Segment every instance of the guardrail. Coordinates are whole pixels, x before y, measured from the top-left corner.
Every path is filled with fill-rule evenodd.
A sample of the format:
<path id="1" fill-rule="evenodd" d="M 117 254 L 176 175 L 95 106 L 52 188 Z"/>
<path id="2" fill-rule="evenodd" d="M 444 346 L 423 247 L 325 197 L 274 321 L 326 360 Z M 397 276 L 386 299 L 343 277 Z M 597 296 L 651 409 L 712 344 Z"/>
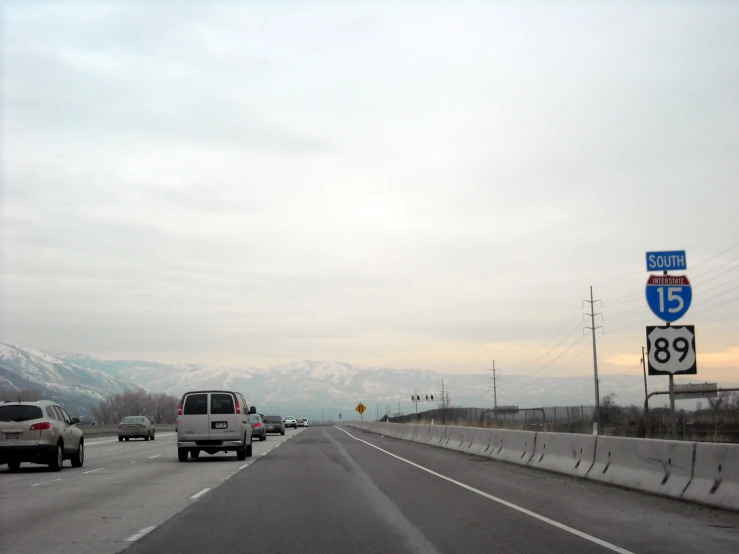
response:
<path id="1" fill-rule="evenodd" d="M 739 511 L 739 444 L 723 444 L 556 433 L 419 424 L 352 422 L 348 426 L 400 439 L 427 444 L 507 462 L 574 476 L 644 492 L 731 510 Z"/>
<path id="2" fill-rule="evenodd" d="M 78 428 L 83 432 L 83 436 L 106 436 L 117 435 L 118 425 L 83 425 Z M 155 432 L 174 432 L 175 428 L 173 424 L 169 425 L 165 424 L 155 425 Z"/>

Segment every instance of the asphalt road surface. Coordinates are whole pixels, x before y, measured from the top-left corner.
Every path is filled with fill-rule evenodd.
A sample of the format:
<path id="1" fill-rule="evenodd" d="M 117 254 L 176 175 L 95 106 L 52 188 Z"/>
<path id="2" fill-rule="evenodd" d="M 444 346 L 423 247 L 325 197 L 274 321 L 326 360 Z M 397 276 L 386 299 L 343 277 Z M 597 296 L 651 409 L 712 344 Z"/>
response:
<path id="1" fill-rule="evenodd" d="M 105 554 L 123 550 L 147 532 L 160 526 L 177 513 L 205 499 L 225 483 L 250 470 L 252 465 L 264 455 L 303 432 L 288 430 L 286 436 L 270 435 L 265 442 L 254 440 L 253 455 L 244 462 L 237 462 L 235 453 L 211 455 L 202 454 L 198 461 L 178 462 L 175 433 L 158 433 L 155 442 L 140 440 L 119 443 L 117 438 L 90 438 L 86 444 L 86 458 L 83 468 L 73 469 L 67 460 L 61 472 L 50 472 L 43 466 L 23 464 L 18 473 L 11 473 L 6 466 L 0 466 L 0 553 L 11 554 L 65 552 Z M 162 553 L 174 551 L 168 547 Z"/>
<path id="2" fill-rule="evenodd" d="M 517 553 L 731 553 L 739 552 L 739 514 L 652 496 L 428 446 L 380 436 L 352 428 L 309 428 L 232 477 L 228 482 L 188 505 L 184 511 L 134 541 L 125 554 L 178 552 L 184 554 L 251 552 L 270 553 L 488 553 L 492 552 Z M 143 528 L 156 523 L 144 517 L 138 524 Z M 206 471 L 210 466 L 192 466 L 185 470 Z M 201 484 L 188 489 L 179 499 L 183 499 Z M 170 472 L 181 469 L 168 465 Z"/>

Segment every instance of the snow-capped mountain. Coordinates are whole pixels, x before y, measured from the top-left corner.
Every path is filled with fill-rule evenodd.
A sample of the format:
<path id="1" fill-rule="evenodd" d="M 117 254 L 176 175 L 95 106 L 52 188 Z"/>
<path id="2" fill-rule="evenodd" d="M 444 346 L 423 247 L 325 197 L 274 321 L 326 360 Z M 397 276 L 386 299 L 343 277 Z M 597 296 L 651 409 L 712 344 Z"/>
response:
<path id="1" fill-rule="evenodd" d="M 26 380 L 32 382 L 58 394 L 86 398 L 95 403 L 101 401 L 106 395 L 132 388 L 137 388 L 137 385 L 119 379 L 100 369 L 91 369 L 73 364 L 42 350 L 18 347 L 0 343 L 0 367 L 11 371 Z"/>
<path id="2" fill-rule="evenodd" d="M 340 411 L 345 419 L 357 416 L 353 409 L 360 401 L 367 406 L 372 417 L 390 404 L 391 413 L 414 411 L 415 407 L 410 398 L 411 394 L 434 394 L 435 400 L 419 404 L 419 411 L 437 407 L 443 381 L 453 406 L 492 407 L 493 399 L 487 375 L 482 372 L 475 374 L 442 373 L 420 369 L 399 370 L 331 361 L 301 361 L 277 365 L 266 369 L 238 365 L 176 364 L 126 360 L 104 361 L 82 354 L 23 349 L 0 344 L 0 365 L 17 372 L 28 379 L 59 391 L 91 393 L 89 387 L 94 387 L 96 398 L 134 386 L 153 392 L 164 392 L 178 396 L 187 390 L 206 389 L 238 389 L 262 411 L 319 419 L 323 413 L 327 419 L 336 419 Z M 593 405 L 593 380 L 591 376 L 561 377 L 507 375 L 498 382 L 498 404 L 525 407 L 570 406 Z M 616 403 L 642 405 L 644 396 L 643 379 L 638 371 L 629 375 L 605 376 L 600 381 L 600 394 L 617 393 Z M 663 389 L 666 384 L 662 378 L 650 378 L 650 390 Z M 662 404 L 656 398 L 652 404 Z"/>

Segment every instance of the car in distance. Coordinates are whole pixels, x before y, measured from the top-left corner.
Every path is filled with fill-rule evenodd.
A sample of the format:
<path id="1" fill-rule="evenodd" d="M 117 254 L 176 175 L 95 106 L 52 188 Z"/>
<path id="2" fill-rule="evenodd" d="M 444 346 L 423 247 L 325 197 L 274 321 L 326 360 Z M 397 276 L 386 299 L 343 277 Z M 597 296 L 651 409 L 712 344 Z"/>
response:
<path id="1" fill-rule="evenodd" d="M 267 433 L 280 433 L 281 435 L 285 435 L 285 425 L 281 416 L 277 415 L 278 416 L 264 416 L 264 422 Z"/>
<path id="2" fill-rule="evenodd" d="M 260 414 L 250 414 L 250 420 L 252 428 L 252 436 L 257 436 L 260 441 L 265 441 L 267 437 L 266 434 L 266 427 Z"/>
<path id="3" fill-rule="evenodd" d="M 288 416 L 284 418 L 283 422 L 286 428 L 291 427 L 297 429 L 298 424 L 296 419 L 292 416 Z"/>
<path id="4" fill-rule="evenodd" d="M 84 460 L 84 440 L 82 432 L 77 426 L 79 419 L 70 417 L 62 407 L 52 401 L 43 400 L 35 402 L 0 403 L 0 464 L 7 464 L 11 471 L 17 471 L 23 462 L 47 465 L 54 471 L 61 470 L 64 460 L 70 460 L 73 467 L 82 467 Z"/>
<path id="5" fill-rule="evenodd" d="M 127 416 L 122 419 L 118 426 L 118 438 L 119 442 L 125 440 L 127 441 L 132 438 L 140 438 L 146 440 L 155 440 L 155 433 L 154 424 L 145 416 Z"/>
<path id="6" fill-rule="evenodd" d="M 210 390 L 185 392 L 178 408 L 177 427 L 177 438 L 178 458 L 180 462 L 186 462 L 189 456 L 196 460 L 202 451 L 212 455 L 221 452 L 236 452 L 238 460 L 242 461 L 252 456 L 252 428 L 249 414 L 256 414 L 256 407 L 250 407 L 242 394 L 234 391 Z"/>
<path id="7" fill-rule="evenodd" d="M 304 427 L 308 427 L 309 425 L 309 420 L 306 418 L 304 418 Z"/>

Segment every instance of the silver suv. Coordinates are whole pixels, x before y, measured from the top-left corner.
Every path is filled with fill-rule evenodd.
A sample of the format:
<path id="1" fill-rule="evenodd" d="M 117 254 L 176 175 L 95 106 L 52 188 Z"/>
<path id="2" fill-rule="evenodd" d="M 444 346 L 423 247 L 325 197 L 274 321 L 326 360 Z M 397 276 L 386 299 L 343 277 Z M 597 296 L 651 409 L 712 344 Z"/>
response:
<path id="1" fill-rule="evenodd" d="M 0 403 L 0 464 L 7 463 L 11 471 L 17 471 L 23 462 L 47 465 L 54 471 L 61 470 L 64 459 L 69 459 L 73 467 L 82 467 L 84 460 L 84 440 L 82 432 L 77 426 L 79 419 L 70 417 L 65 410 L 52 401 L 44 400 L 35 402 Z"/>
<path id="2" fill-rule="evenodd" d="M 202 451 L 212 454 L 233 451 L 237 452 L 237 459 L 241 461 L 252 455 L 252 428 L 248 414 L 256 414 L 256 406 L 249 407 L 242 393 L 230 391 L 192 391 L 184 394 L 178 410 L 177 437 L 178 457 L 180 462 L 187 462 L 189 452 L 191 458 L 197 459 Z"/>

